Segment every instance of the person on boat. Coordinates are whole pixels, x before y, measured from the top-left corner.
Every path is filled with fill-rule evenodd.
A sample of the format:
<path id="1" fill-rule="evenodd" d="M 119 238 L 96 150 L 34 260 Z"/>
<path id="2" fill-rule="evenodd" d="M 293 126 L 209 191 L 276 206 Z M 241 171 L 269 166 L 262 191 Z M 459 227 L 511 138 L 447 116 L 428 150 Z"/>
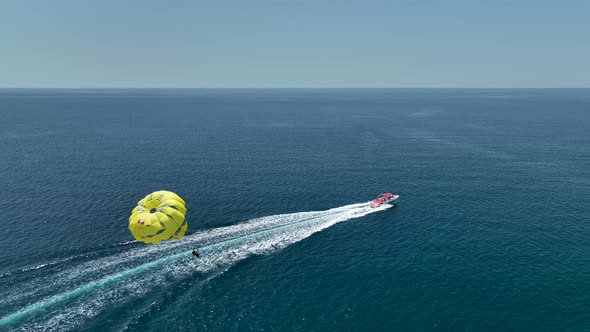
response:
<path id="1" fill-rule="evenodd" d="M 200 257 L 200 255 L 198 251 L 199 250 L 193 250 L 192 253 L 194 256 L 199 257 Z"/>

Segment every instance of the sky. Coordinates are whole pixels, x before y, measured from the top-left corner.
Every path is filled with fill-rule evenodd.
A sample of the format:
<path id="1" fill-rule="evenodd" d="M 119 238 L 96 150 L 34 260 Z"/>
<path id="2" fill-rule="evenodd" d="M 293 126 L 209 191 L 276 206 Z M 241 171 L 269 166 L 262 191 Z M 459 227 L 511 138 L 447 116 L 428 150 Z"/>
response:
<path id="1" fill-rule="evenodd" d="M 55 0 L 51 1 L 3 0 L 0 4 L 0 87 L 95 88 L 305 88 L 384 87 L 401 88 L 430 87 L 493 88 L 557 87 L 590 87 L 590 1 L 499 0 L 483 1 L 428 0 L 400 1 L 245 0 L 237 1 L 214 0 L 205 1 Z"/>

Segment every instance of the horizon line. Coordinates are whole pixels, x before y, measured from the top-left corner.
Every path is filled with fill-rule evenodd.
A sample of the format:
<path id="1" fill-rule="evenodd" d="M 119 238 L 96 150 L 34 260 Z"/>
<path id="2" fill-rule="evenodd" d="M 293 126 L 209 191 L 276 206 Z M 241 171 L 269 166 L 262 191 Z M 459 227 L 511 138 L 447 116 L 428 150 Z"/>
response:
<path id="1" fill-rule="evenodd" d="M 406 89 L 404 90 L 417 89 L 460 89 L 464 90 L 471 89 L 491 89 L 528 89 L 526 90 L 536 89 L 540 90 L 545 89 L 590 89 L 590 87 L 431 87 L 425 86 L 423 87 L 0 87 L 0 90 L 86 90 L 165 90 L 262 90 L 319 90 L 323 89 L 328 90 L 348 90 L 355 89 L 359 90 L 364 89 L 369 90 Z"/>

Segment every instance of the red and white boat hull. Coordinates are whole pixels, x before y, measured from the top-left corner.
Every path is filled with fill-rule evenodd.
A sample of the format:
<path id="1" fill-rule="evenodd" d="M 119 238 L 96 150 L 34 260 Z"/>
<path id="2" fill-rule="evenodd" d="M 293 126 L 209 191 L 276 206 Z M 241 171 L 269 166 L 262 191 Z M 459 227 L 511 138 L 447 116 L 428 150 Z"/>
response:
<path id="1" fill-rule="evenodd" d="M 374 208 L 378 207 L 384 204 L 392 203 L 398 199 L 400 195 L 394 195 L 390 193 L 386 193 L 379 195 L 377 198 L 370 202 L 370 207 Z"/>

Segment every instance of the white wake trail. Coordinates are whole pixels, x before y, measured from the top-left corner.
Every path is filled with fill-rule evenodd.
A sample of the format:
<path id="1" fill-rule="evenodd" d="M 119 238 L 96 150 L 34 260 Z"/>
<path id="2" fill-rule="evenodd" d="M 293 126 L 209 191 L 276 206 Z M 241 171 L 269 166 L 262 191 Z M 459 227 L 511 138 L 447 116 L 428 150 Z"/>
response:
<path id="1" fill-rule="evenodd" d="M 277 215 L 253 219 L 240 224 L 193 233 L 181 239 L 150 246 L 130 248 L 123 252 L 76 265 L 54 275 L 34 280 L 26 287 L 16 287 L 10 290 L 0 303 L 0 308 L 9 305 L 13 307 L 21 303 L 25 304 L 22 309 L 0 318 L 0 328 L 19 326 L 22 330 L 72 329 L 114 304 L 122 303 L 129 299 L 144 296 L 151 291 L 151 285 L 157 284 L 160 288 L 192 275 L 197 272 L 204 273 L 232 264 L 252 255 L 266 254 L 299 241 L 334 224 L 387 209 L 392 206 L 387 205 L 374 209 L 369 207 L 367 203 L 359 203 L 322 211 L 303 212 Z M 192 259 L 191 250 L 199 247 L 202 255 L 199 259 Z M 54 290 L 61 290 L 56 295 Z"/>

